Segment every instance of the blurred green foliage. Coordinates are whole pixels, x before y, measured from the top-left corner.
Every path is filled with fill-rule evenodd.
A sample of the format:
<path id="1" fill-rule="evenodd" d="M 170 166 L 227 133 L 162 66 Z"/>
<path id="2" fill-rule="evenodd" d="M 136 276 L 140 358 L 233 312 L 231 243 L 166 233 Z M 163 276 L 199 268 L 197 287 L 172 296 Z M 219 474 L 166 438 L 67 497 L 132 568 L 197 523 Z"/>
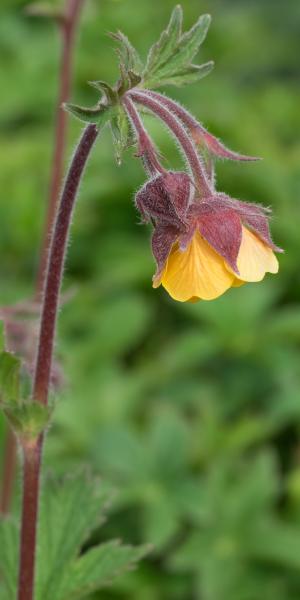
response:
<path id="1" fill-rule="evenodd" d="M 69 473 L 86 463 L 118 491 L 110 520 L 89 540 L 91 545 L 117 536 L 130 543 L 152 543 L 155 548 L 139 569 L 99 595 L 102 600 L 297 600 L 300 594 L 300 474 L 299 451 L 300 401 L 300 369 L 299 186 L 300 182 L 299 43 L 300 5 L 298 0 L 290 0 L 283 5 L 279 0 L 182 0 L 187 28 L 200 13 L 211 12 L 214 21 L 201 52 L 201 62 L 214 59 L 217 67 L 209 77 L 185 90 L 168 90 L 233 149 L 265 158 L 260 164 L 219 164 L 217 185 L 234 196 L 274 207 L 273 234 L 277 244 L 285 248 L 279 276 L 231 291 L 214 302 L 189 305 L 175 304 L 163 290 L 152 291 L 151 278 L 154 268 L 149 246 L 149 231 L 139 225 L 131 198 L 144 179 L 141 166 L 129 150 L 121 167 L 115 166 L 109 134 L 104 133 L 94 152 L 82 189 L 74 223 L 64 288 L 74 287 L 75 295 L 60 311 L 58 351 L 68 382 L 58 404 L 44 462 L 53 472 Z M 25 0 L 2 0 L 0 19 L 1 150 L 0 241 L 1 256 L 0 287 L 2 304 L 28 297 L 32 291 L 45 204 L 53 137 L 52 126 L 56 95 L 59 46 L 56 27 L 42 19 L 25 16 Z M 158 3 L 147 0 L 86 0 L 76 55 L 75 81 L 72 102 L 93 105 L 96 93 L 85 84 L 87 80 L 106 79 L 113 83 L 117 75 L 117 61 L 107 32 L 122 29 L 143 55 L 166 23 L 174 2 L 168 0 Z M 182 164 L 173 142 L 157 122 L 147 123 L 172 168 Z M 80 123 L 71 121 L 69 152 L 80 131 Z"/>

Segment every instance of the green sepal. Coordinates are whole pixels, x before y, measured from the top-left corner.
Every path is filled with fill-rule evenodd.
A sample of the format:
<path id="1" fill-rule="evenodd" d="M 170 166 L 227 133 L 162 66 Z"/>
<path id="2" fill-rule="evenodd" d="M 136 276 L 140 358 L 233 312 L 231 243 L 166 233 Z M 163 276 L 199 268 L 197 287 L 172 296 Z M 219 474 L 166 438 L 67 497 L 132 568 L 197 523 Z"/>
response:
<path id="1" fill-rule="evenodd" d="M 113 113 L 110 122 L 115 152 L 115 156 L 117 164 L 120 165 L 121 164 L 123 152 L 129 147 L 134 144 L 134 138 L 131 126 L 126 115 L 124 111 L 121 107 L 117 107 Z"/>
<path id="2" fill-rule="evenodd" d="M 142 81 L 142 77 L 135 72 L 131 70 L 128 70 L 128 77 L 130 84 L 130 86 L 131 88 L 137 86 Z"/>
<path id="3" fill-rule="evenodd" d="M 104 100 L 106 104 L 113 105 L 117 103 L 118 101 L 118 95 L 114 88 L 104 81 L 100 80 L 96 80 L 98 81 L 92 81 L 88 82 L 90 86 L 94 87 L 96 89 L 101 92 L 104 96 Z"/>
<path id="4" fill-rule="evenodd" d="M 69 103 L 65 103 L 63 106 L 66 111 L 67 111 L 81 121 L 87 123 L 93 123 L 98 126 L 103 126 L 109 117 L 109 111 L 108 107 L 101 105 L 95 108 L 82 107 L 74 104 Z"/>
<path id="5" fill-rule="evenodd" d="M 3 409 L 12 427 L 20 438 L 28 440 L 36 439 L 46 428 L 48 426 L 52 413 L 52 407 L 43 405 L 37 401 L 31 400 L 33 401 L 24 401 L 20 404 L 16 405 L 8 404 L 3 403 Z"/>
<path id="6" fill-rule="evenodd" d="M 19 404 L 20 400 L 20 382 L 21 360 L 13 354 L 9 352 L 4 351 L 0 353 L 0 403 L 3 405 L 10 405 L 14 406 Z"/>
<path id="7" fill-rule="evenodd" d="M 116 88 L 117 94 L 119 101 L 125 93 L 129 90 L 137 86 L 142 80 L 141 76 L 130 70 L 127 70 L 121 59 L 119 63 L 120 75 L 121 75 L 117 83 Z"/>

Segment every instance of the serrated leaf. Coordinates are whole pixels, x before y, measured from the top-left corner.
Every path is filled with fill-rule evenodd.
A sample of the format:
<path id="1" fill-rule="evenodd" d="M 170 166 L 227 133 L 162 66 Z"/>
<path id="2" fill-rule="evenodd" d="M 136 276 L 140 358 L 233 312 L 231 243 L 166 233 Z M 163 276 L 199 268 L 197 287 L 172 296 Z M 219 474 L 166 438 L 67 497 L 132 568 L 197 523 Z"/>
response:
<path id="1" fill-rule="evenodd" d="M 181 35 L 182 17 L 182 9 L 180 5 L 177 5 L 172 12 L 170 20 L 166 30 L 163 31 L 158 41 L 151 48 L 148 55 L 147 62 L 144 74 L 145 80 L 162 65 L 165 63 L 172 54 L 178 43 Z"/>
<path id="2" fill-rule="evenodd" d="M 67 479 L 59 486 L 49 483 L 42 492 L 38 550 L 37 583 L 36 600 L 57 600 L 62 598 L 61 592 L 66 571 L 79 554 L 82 546 L 88 537 L 91 531 L 103 521 L 103 514 L 112 493 L 100 481 L 97 485 L 82 473 L 75 477 Z"/>
<path id="3" fill-rule="evenodd" d="M 4 587 L 5 593 L 4 600 L 15 600 L 16 596 L 17 581 L 18 559 L 19 537 L 19 527 L 17 521 L 10 517 L 0 519 L 0 573 L 1 581 Z"/>
<path id="4" fill-rule="evenodd" d="M 186 65 L 190 64 L 200 47 L 206 36 L 211 20 L 211 16 L 207 14 L 201 16 L 191 29 L 182 36 L 176 51 L 166 66 L 165 70 L 169 73 L 178 71 Z M 161 69 L 161 74 L 163 74 L 165 69 Z"/>
<path id="5" fill-rule="evenodd" d="M 99 127 L 104 125 L 107 121 L 110 113 L 108 108 L 102 106 L 94 108 L 81 107 L 77 105 L 69 103 L 65 103 L 64 108 L 71 114 L 81 121 L 87 123 L 93 123 Z"/>
<path id="6" fill-rule="evenodd" d="M 0 402 L 4 404 L 16 404 L 19 402 L 20 394 L 20 376 L 21 360 L 11 353 L 7 352 L 2 352 L 0 355 Z"/>
<path id="7" fill-rule="evenodd" d="M 111 583 L 117 577 L 125 571 L 131 569 L 150 550 L 149 546 L 134 547 L 122 545 L 117 541 L 106 542 L 80 555 L 82 547 L 93 529 L 101 524 L 104 512 L 111 497 L 111 492 L 101 481 L 96 484 L 81 472 L 74 477 L 67 479 L 61 484 L 48 481 L 42 490 L 39 525 L 35 600 L 73 600 L 85 597 L 89 593 Z M 0 574 L 6 600 L 16 600 L 17 581 L 19 537 L 19 524 L 13 517 L 0 520 Z"/>
<path id="8" fill-rule="evenodd" d="M 173 12 L 168 29 L 163 32 L 159 41 L 152 48 L 150 52 L 146 68 L 144 72 L 144 85 L 149 88 L 156 87 L 167 84 L 182 85 L 195 82 L 209 73 L 213 65 L 211 62 L 199 66 L 191 64 L 194 57 L 198 51 L 200 46 L 204 40 L 210 24 L 211 19 L 209 15 L 202 15 L 190 30 L 181 35 L 181 27 L 182 13 L 180 7 L 177 7 L 178 13 Z"/>
<path id="9" fill-rule="evenodd" d="M 210 73 L 214 66 L 213 60 L 199 66 L 197 65 L 191 65 L 186 68 L 182 73 L 178 73 L 164 77 L 160 79 L 157 85 L 171 85 L 180 86 L 195 83 Z M 156 87 L 155 82 L 152 83 L 152 88 Z"/>
<path id="10" fill-rule="evenodd" d="M 117 541 L 111 541 L 89 550 L 85 553 L 73 563 L 65 577 L 64 583 L 59 600 L 79 600 L 94 591 L 98 590 L 111 583 L 120 575 L 125 571 L 131 570 L 138 561 L 149 552 L 149 546 L 137 547 L 123 546 Z"/>
<path id="11" fill-rule="evenodd" d="M 142 63 L 138 53 L 132 45 L 126 35 L 124 35 L 120 30 L 116 33 L 111 33 L 110 36 L 121 44 L 121 48 L 123 61 L 127 71 L 131 70 L 135 72 L 140 73 L 142 67 Z"/>

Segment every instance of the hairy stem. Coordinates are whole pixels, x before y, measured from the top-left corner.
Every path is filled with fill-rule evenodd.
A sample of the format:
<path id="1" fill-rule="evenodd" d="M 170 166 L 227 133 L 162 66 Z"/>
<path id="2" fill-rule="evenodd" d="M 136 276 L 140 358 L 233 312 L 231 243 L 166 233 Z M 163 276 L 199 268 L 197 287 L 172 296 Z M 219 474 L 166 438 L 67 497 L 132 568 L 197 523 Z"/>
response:
<path id="1" fill-rule="evenodd" d="M 33 391 L 33 398 L 42 404 L 47 406 L 48 398 L 55 330 L 67 243 L 74 206 L 80 181 L 89 155 L 98 134 L 98 129 L 92 124 L 86 127 L 77 147 L 64 185 L 51 242 L 47 273 L 45 283 L 44 297 L 40 329 L 40 333 Z M 18 600 L 33 600 L 34 596 L 35 561 L 37 522 L 38 514 L 40 470 L 44 438 L 42 434 L 33 444 L 23 444 L 24 465 L 23 482 L 23 496 L 18 595 Z"/>
<path id="2" fill-rule="evenodd" d="M 37 533 L 38 511 L 40 472 L 43 439 L 43 435 L 32 444 L 23 444 L 23 496 L 21 526 L 20 555 L 20 566 L 18 592 L 18 600 L 33 600 L 34 596 L 34 582 L 36 551 L 36 539 Z"/>
<path id="3" fill-rule="evenodd" d="M 47 405 L 53 348 L 55 328 L 59 296 L 69 229 L 76 195 L 87 159 L 98 133 L 96 126 L 92 124 L 86 127 L 79 143 L 72 161 L 64 187 L 51 243 L 48 268 L 45 285 L 44 298 L 41 321 L 40 335 L 34 382 L 33 398 L 43 404 Z"/>
<path id="4" fill-rule="evenodd" d="M 131 123 L 136 134 L 138 145 L 138 154 L 142 159 L 146 171 L 150 176 L 154 176 L 165 171 L 158 159 L 158 153 L 148 133 L 145 128 L 137 110 L 134 104 L 131 100 L 129 96 L 124 96 L 122 102 Z"/>
<path id="5" fill-rule="evenodd" d="M 51 175 L 50 178 L 47 211 L 36 283 L 36 299 L 40 301 L 43 290 L 51 233 L 55 218 L 59 197 L 66 143 L 67 125 L 67 115 L 61 105 L 68 100 L 70 95 L 74 49 L 74 42 L 81 9 L 85 0 L 66 0 L 65 13 L 64 18 L 60 23 L 62 39 L 62 45 L 59 75 L 59 87 L 55 121 L 55 133 Z M 16 444 L 14 435 L 8 427 L 6 431 L 0 504 L 0 513 L 5 514 L 9 513 L 17 463 L 16 456 Z"/>
<path id="6" fill-rule="evenodd" d="M 198 144 L 204 145 L 211 154 L 217 157 L 231 160 L 244 161 L 248 162 L 260 160 L 258 158 L 237 153 L 226 148 L 220 140 L 210 133 L 201 125 L 193 115 L 177 102 L 160 93 L 147 90 L 147 94 L 161 103 L 171 111 L 172 111 L 174 115 L 180 119 L 190 133 L 195 143 Z"/>
<path id="7" fill-rule="evenodd" d="M 59 88 L 57 105 L 56 110 L 54 147 L 50 180 L 46 219 L 44 230 L 40 260 L 37 278 L 36 295 L 39 300 L 42 294 L 48 256 L 51 232 L 55 219 L 59 198 L 59 194 L 62 177 L 66 143 L 67 125 L 68 114 L 62 108 L 63 103 L 67 102 L 70 95 L 74 49 L 74 43 L 77 26 L 81 10 L 84 0 L 67 0 L 65 11 L 65 16 L 61 24 L 62 44 L 61 58 L 59 74 Z"/>
<path id="8" fill-rule="evenodd" d="M 183 150 L 194 178 L 195 185 L 203 196 L 210 196 L 212 193 L 206 173 L 196 149 L 193 143 L 179 119 L 165 106 L 146 91 L 141 91 L 133 90 L 128 93 L 134 101 L 148 108 L 165 123 L 177 139 L 180 145 Z"/>

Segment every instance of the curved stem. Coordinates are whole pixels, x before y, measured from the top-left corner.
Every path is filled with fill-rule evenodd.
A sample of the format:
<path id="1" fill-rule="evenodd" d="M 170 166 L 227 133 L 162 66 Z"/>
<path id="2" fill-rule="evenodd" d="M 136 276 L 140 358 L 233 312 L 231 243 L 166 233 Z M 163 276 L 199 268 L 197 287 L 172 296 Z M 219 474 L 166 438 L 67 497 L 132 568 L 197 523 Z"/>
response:
<path id="1" fill-rule="evenodd" d="M 68 238 L 73 210 L 80 181 L 89 155 L 98 134 L 98 129 L 92 124 L 86 127 L 76 149 L 64 186 L 51 243 L 48 266 L 45 284 L 44 299 L 41 319 L 39 343 L 34 381 L 33 398 L 42 404 L 47 406 L 56 322 L 59 302 L 59 297 Z M 44 436 L 42 434 L 37 441 L 23 444 L 24 470 L 21 537 L 18 594 L 18 600 L 33 600 L 34 588 L 36 541 L 39 495 L 39 486 L 41 462 Z"/>
<path id="2" fill-rule="evenodd" d="M 124 96 L 122 102 L 129 119 L 136 134 L 138 145 L 138 154 L 142 159 L 146 171 L 149 175 L 154 176 L 165 171 L 158 159 L 158 153 L 147 131 L 144 126 L 139 114 L 134 104 L 128 96 Z"/>
<path id="3" fill-rule="evenodd" d="M 59 194 L 62 177 L 67 131 L 67 115 L 61 105 L 69 100 L 72 75 L 72 67 L 74 52 L 74 41 L 81 10 L 85 0 L 66 0 L 65 13 L 64 19 L 60 22 L 62 38 L 62 45 L 59 75 L 59 87 L 55 121 L 55 134 L 51 176 L 50 176 L 48 204 L 39 264 L 36 285 L 36 300 L 40 301 L 42 294 L 48 257 L 50 239 L 59 199 Z M 0 498 L 0 512 L 7 514 L 10 508 L 16 465 L 16 444 L 13 432 L 8 427 L 6 432 L 3 468 L 3 474 Z"/>
<path id="4" fill-rule="evenodd" d="M 55 328 L 59 295 L 65 257 L 66 245 L 74 203 L 80 180 L 89 154 L 98 134 L 96 126 L 92 124 L 86 127 L 77 148 L 65 182 L 52 239 L 48 268 L 46 279 L 38 351 L 34 381 L 33 398 L 43 404 L 47 404 L 53 348 Z"/>
<path id="5" fill-rule="evenodd" d="M 136 89 L 127 93 L 136 102 L 148 108 L 167 125 L 177 139 L 185 154 L 188 163 L 194 178 L 196 187 L 198 188 L 203 196 L 210 196 L 212 193 L 205 171 L 195 147 L 193 143 L 182 124 L 170 110 L 146 92 L 142 91 L 137 91 Z"/>
<path id="6" fill-rule="evenodd" d="M 63 171 L 63 165 L 65 152 L 67 129 L 67 120 L 68 116 L 61 106 L 68 101 L 70 94 L 73 62 L 74 50 L 74 40 L 80 13 L 84 0 L 67 0 L 65 11 L 65 16 L 61 23 L 62 45 L 61 58 L 59 74 L 59 88 L 57 105 L 56 109 L 54 149 L 52 163 L 52 170 L 50 179 L 47 212 L 42 244 L 41 255 L 38 271 L 36 289 L 36 298 L 40 299 L 43 289 L 50 242 L 51 232 L 54 222 L 59 199 L 59 194 Z"/>

